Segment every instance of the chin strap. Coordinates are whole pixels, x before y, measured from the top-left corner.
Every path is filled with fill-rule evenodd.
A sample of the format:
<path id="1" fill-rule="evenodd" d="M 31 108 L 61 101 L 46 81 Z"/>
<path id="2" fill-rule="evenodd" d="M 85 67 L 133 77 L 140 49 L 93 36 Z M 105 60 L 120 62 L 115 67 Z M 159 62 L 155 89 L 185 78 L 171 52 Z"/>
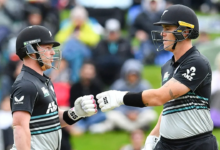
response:
<path id="1" fill-rule="evenodd" d="M 41 60 L 41 58 L 39 54 L 37 52 L 36 55 L 37 61 L 43 71 L 47 70 L 46 69 L 45 64 L 42 62 L 38 60 Z"/>
<path id="2" fill-rule="evenodd" d="M 39 54 L 37 53 L 36 52 L 36 57 L 40 66 L 43 67 L 44 65 L 44 63 L 38 60 L 42 59 L 41 58 Z"/>
<path id="3" fill-rule="evenodd" d="M 172 49 L 174 50 L 176 46 L 178 41 L 177 40 L 176 38 L 174 45 L 173 43 Z"/>

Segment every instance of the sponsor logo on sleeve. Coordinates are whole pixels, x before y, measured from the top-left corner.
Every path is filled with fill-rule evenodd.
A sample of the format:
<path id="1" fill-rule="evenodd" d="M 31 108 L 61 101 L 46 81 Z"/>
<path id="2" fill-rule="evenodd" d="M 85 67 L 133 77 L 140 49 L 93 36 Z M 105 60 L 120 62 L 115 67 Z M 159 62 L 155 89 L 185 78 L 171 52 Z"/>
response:
<path id="1" fill-rule="evenodd" d="M 14 98 L 15 102 L 14 104 L 23 104 L 24 96 L 22 96 L 18 99 L 17 97 Z"/>
<path id="2" fill-rule="evenodd" d="M 193 65 L 191 68 L 186 70 L 186 73 L 184 73 L 181 75 L 190 81 L 194 80 L 193 79 L 193 76 L 197 75 L 195 74 L 196 70 L 196 69 Z"/>

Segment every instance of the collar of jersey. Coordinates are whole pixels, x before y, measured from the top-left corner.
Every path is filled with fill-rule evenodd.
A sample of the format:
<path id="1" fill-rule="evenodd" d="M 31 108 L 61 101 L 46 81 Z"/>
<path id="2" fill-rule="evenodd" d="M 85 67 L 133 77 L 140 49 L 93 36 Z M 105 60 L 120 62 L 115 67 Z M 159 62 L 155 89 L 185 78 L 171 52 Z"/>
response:
<path id="1" fill-rule="evenodd" d="M 49 79 L 50 81 L 49 77 L 47 77 L 44 73 L 43 76 L 37 73 L 37 72 L 30 68 L 24 65 L 23 64 L 22 71 L 25 71 L 33 75 L 38 78 L 43 82 L 46 83 Z"/>
<path id="2" fill-rule="evenodd" d="M 198 50 L 194 47 L 196 46 L 194 46 L 191 48 L 182 56 L 175 62 L 174 57 L 175 56 L 172 56 L 171 65 L 176 66 L 177 66 L 189 56 L 192 52 L 196 51 Z"/>

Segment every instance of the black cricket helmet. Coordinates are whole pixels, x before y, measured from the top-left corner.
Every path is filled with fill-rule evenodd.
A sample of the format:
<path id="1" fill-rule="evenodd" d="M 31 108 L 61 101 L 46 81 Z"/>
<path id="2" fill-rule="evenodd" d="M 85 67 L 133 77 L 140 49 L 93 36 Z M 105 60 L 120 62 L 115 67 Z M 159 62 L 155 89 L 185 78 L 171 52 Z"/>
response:
<path id="1" fill-rule="evenodd" d="M 172 32 L 164 31 L 159 31 L 155 30 L 151 31 L 152 37 L 152 39 L 158 51 L 165 49 L 170 46 L 173 46 L 172 49 L 175 49 L 176 43 L 182 41 L 188 38 L 191 39 L 196 39 L 199 35 L 199 26 L 198 19 L 194 11 L 190 8 L 186 6 L 177 4 L 179 5 L 173 5 L 169 7 L 165 10 L 164 11 L 159 22 L 154 23 L 154 25 L 161 25 L 159 26 L 166 25 L 176 25 L 177 27 L 177 29 L 176 30 Z M 170 45 L 165 48 L 163 46 L 163 38 L 161 34 L 162 32 L 171 33 L 173 33 L 176 39 L 175 41 L 173 40 L 165 40 L 168 41 L 173 41 L 174 43 Z M 183 33 L 187 30 L 189 30 L 189 32 L 187 36 L 183 36 L 187 34 L 185 33 Z"/>
<path id="2" fill-rule="evenodd" d="M 27 54 L 30 58 L 37 60 L 42 68 L 44 65 L 48 65 L 55 69 L 58 69 L 60 64 L 60 60 L 62 59 L 61 52 L 58 47 L 61 44 L 53 40 L 52 34 L 48 29 L 42 26 L 38 25 L 32 25 L 34 26 L 29 26 L 22 30 L 19 34 L 16 41 L 16 53 L 22 61 Z M 43 61 L 46 59 L 52 59 L 47 57 L 43 54 L 48 50 L 42 48 L 40 45 L 44 45 L 46 44 L 53 44 L 53 48 L 50 50 L 54 50 L 55 54 L 53 57 L 53 61 L 52 65 L 48 64 L 47 64 Z M 31 57 L 30 54 L 36 54 L 36 58 Z M 37 48 L 38 47 L 42 50 L 39 52 Z M 42 59 L 41 56 L 45 56 L 46 57 Z"/>

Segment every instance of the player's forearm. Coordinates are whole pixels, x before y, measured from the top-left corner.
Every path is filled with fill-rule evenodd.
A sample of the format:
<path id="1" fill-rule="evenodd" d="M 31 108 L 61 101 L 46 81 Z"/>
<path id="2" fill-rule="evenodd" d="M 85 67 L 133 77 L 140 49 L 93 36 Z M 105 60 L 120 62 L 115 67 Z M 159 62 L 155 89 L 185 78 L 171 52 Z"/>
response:
<path id="1" fill-rule="evenodd" d="M 117 93 L 117 95 L 121 95 L 122 96 L 118 96 L 119 101 L 118 99 L 120 105 L 123 104 L 128 105 L 126 106 L 141 107 L 154 106 L 158 106 L 163 105 L 163 104 L 165 100 L 162 93 L 157 89 L 149 89 L 151 90 L 146 90 L 142 92 L 137 93 L 129 92 L 125 94 L 125 93 L 119 91 L 115 93 Z M 124 98 L 119 98 L 122 97 Z M 122 101 L 124 102 L 121 102 Z"/>
<path id="2" fill-rule="evenodd" d="M 64 110 L 59 109 L 59 118 L 61 126 L 62 127 L 68 126 L 68 124 L 63 120 L 63 116 Z"/>
<path id="3" fill-rule="evenodd" d="M 159 139 L 160 133 L 160 129 L 161 115 L 160 116 L 156 125 L 147 138 L 145 142 L 145 145 L 144 150 L 153 150 L 155 147 Z"/>
<path id="4" fill-rule="evenodd" d="M 144 150 L 153 150 L 157 144 L 158 141 L 160 136 L 160 129 L 161 115 L 160 116 L 156 125 L 147 138 L 145 142 L 145 145 Z"/>
<path id="5" fill-rule="evenodd" d="M 158 90 L 159 89 L 149 89 L 151 90 L 146 90 L 142 92 L 142 101 L 145 106 L 159 106 L 163 105 L 163 93 L 159 93 Z"/>
<path id="6" fill-rule="evenodd" d="M 14 137 L 15 143 L 17 150 L 30 150 L 31 148 L 31 136 L 29 128 L 26 128 L 22 126 L 18 125 L 17 126 L 13 126 L 14 130 Z"/>

